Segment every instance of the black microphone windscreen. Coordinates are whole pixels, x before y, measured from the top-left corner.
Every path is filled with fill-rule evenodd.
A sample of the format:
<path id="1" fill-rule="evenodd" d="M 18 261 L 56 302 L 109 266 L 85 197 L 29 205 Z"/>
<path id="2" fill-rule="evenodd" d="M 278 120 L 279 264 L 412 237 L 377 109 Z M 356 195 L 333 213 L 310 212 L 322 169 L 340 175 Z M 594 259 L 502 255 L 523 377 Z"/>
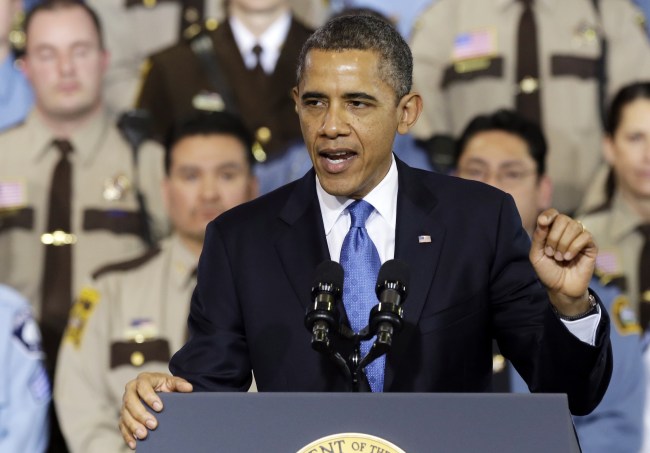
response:
<path id="1" fill-rule="evenodd" d="M 384 281 L 399 282 L 405 286 L 408 286 L 410 274 L 408 265 L 405 261 L 398 259 L 393 259 L 385 262 L 381 267 L 378 274 L 377 285 L 381 285 Z"/>
<path id="2" fill-rule="evenodd" d="M 321 283 L 333 284 L 336 288 L 342 288 L 344 279 L 344 271 L 341 265 L 337 262 L 330 260 L 321 263 L 316 269 L 313 287 L 317 287 Z"/>

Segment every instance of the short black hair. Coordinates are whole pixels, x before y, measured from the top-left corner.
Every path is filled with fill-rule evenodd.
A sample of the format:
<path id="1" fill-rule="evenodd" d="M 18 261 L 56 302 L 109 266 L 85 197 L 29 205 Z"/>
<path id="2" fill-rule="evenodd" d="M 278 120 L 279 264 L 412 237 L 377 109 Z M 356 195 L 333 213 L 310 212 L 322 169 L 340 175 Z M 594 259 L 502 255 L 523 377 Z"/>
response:
<path id="1" fill-rule="evenodd" d="M 379 56 L 379 65 L 380 77 L 392 87 L 397 97 L 397 101 L 410 92 L 412 85 L 413 59 L 411 51 L 407 43 L 395 28 L 386 19 L 367 14 L 345 15 L 332 18 L 310 36 L 302 47 L 297 66 L 297 84 L 301 81 L 308 53 L 313 50 L 340 52 L 351 50 L 364 50 L 376 52 Z"/>
<path id="2" fill-rule="evenodd" d="M 527 145 L 529 153 L 537 165 L 537 175 L 542 176 L 546 170 L 546 165 L 547 143 L 541 128 L 535 123 L 528 120 L 519 114 L 511 110 L 501 109 L 493 113 L 481 115 L 474 117 L 469 123 L 461 134 L 456 143 L 454 161 L 456 167 L 469 141 L 476 135 L 482 132 L 498 130 L 512 134 L 522 139 Z"/>
<path id="3" fill-rule="evenodd" d="M 47 11 L 55 11 L 61 9 L 66 9 L 78 7 L 84 10 L 89 16 L 95 26 L 99 39 L 100 48 L 105 49 L 103 34 L 103 29 L 98 15 L 95 10 L 82 1 L 78 0 L 45 0 L 33 7 L 26 15 L 24 23 L 24 31 L 28 40 L 28 30 L 34 16 L 40 12 Z"/>
<path id="4" fill-rule="evenodd" d="M 239 140 L 245 149 L 247 161 L 251 170 L 255 161 L 252 153 L 252 149 L 254 141 L 252 136 L 239 117 L 227 112 L 215 112 L 195 111 L 174 124 L 167 136 L 165 142 L 165 153 L 164 166 L 166 174 L 169 175 L 173 148 L 178 142 L 187 137 L 199 135 L 229 135 Z"/>

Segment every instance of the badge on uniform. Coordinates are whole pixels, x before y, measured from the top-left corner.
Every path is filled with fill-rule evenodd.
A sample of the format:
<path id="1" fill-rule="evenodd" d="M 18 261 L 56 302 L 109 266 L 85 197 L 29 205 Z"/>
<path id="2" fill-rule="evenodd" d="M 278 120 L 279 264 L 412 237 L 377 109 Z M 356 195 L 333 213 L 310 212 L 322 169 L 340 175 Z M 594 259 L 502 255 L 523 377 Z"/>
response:
<path id="1" fill-rule="evenodd" d="M 31 355 L 42 358 L 43 354 L 41 346 L 41 338 L 40 331 L 36 322 L 29 311 L 25 310 L 17 314 L 14 319 L 12 329 L 13 339 L 17 344 L 21 345 L 22 349 Z"/>
<path id="2" fill-rule="evenodd" d="M 490 61 L 498 52 L 497 30 L 493 28 L 483 28 L 457 34 L 454 40 L 454 44 L 451 56 L 456 72 L 461 73 L 476 71 L 489 67 Z"/>
<path id="3" fill-rule="evenodd" d="M 9 210 L 15 210 L 27 206 L 27 190 L 25 182 L 16 180 L 17 181 L 0 181 L 0 211 Z"/>
<path id="4" fill-rule="evenodd" d="M 133 341 L 137 343 L 143 343 L 144 341 L 153 339 L 158 337 L 158 329 L 152 319 L 148 318 L 133 318 L 124 333 L 125 338 L 130 341 Z"/>
<path id="5" fill-rule="evenodd" d="M 71 311 L 68 323 L 64 336 L 64 341 L 70 342 L 75 348 L 79 348 L 87 322 L 100 299 L 98 291 L 93 288 L 85 287 L 81 292 Z"/>
<path id="6" fill-rule="evenodd" d="M 641 329 L 640 324 L 638 323 L 636 315 L 627 297 L 623 295 L 619 295 L 613 302 L 611 308 L 611 313 L 614 325 L 619 334 L 622 335 L 641 334 Z"/>
<path id="7" fill-rule="evenodd" d="M 131 189 L 131 183 L 128 177 L 124 174 L 120 174 L 112 178 L 108 178 L 104 181 L 103 192 L 103 198 L 107 201 L 116 201 L 123 200 L 126 195 L 128 194 Z"/>
<path id="8" fill-rule="evenodd" d="M 573 41 L 576 47 L 588 47 L 592 46 L 597 43 L 601 34 L 600 26 L 585 21 L 581 21 L 576 27 L 573 32 Z"/>
<path id="9" fill-rule="evenodd" d="M 221 95 L 217 93 L 203 90 L 194 96 L 192 100 L 192 104 L 195 109 L 205 111 L 211 112 L 222 111 L 225 109 L 225 103 Z"/>

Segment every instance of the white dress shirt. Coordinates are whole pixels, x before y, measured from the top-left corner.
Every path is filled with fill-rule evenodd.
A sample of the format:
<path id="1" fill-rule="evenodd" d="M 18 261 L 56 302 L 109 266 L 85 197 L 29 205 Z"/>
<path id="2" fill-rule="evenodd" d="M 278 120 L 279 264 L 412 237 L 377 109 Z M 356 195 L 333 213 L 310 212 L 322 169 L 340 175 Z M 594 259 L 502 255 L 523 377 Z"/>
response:
<path id="1" fill-rule="evenodd" d="M 291 24 L 291 14 L 288 12 L 279 17 L 263 34 L 257 37 L 239 20 L 235 17 L 230 17 L 229 21 L 237 46 L 247 68 L 252 70 L 257 64 L 257 57 L 253 50 L 256 45 L 260 45 L 262 49 L 261 58 L 261 66 L 268 75 L 273 73 L 283 45 L 288 35 Z"/>

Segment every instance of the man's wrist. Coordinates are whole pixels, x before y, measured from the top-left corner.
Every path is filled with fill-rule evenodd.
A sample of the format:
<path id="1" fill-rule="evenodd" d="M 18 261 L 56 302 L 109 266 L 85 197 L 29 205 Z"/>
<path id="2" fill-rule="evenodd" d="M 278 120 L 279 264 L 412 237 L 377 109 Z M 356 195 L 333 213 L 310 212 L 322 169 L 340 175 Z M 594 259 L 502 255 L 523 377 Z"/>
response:
<path id="1" fill-rule="evenodd" d="M 552 305 L 553 310 L 560 319 L 564 321 L 574 321 L 579 320 L 598 313 L 598 304 L 593 294 L 589 293 L 588 296 L 588 302 L 589 306 L 587 310 L 581 313 L 574 315 L 567 315 L 563 314 L 559 311 L 555 305 Z"/>

